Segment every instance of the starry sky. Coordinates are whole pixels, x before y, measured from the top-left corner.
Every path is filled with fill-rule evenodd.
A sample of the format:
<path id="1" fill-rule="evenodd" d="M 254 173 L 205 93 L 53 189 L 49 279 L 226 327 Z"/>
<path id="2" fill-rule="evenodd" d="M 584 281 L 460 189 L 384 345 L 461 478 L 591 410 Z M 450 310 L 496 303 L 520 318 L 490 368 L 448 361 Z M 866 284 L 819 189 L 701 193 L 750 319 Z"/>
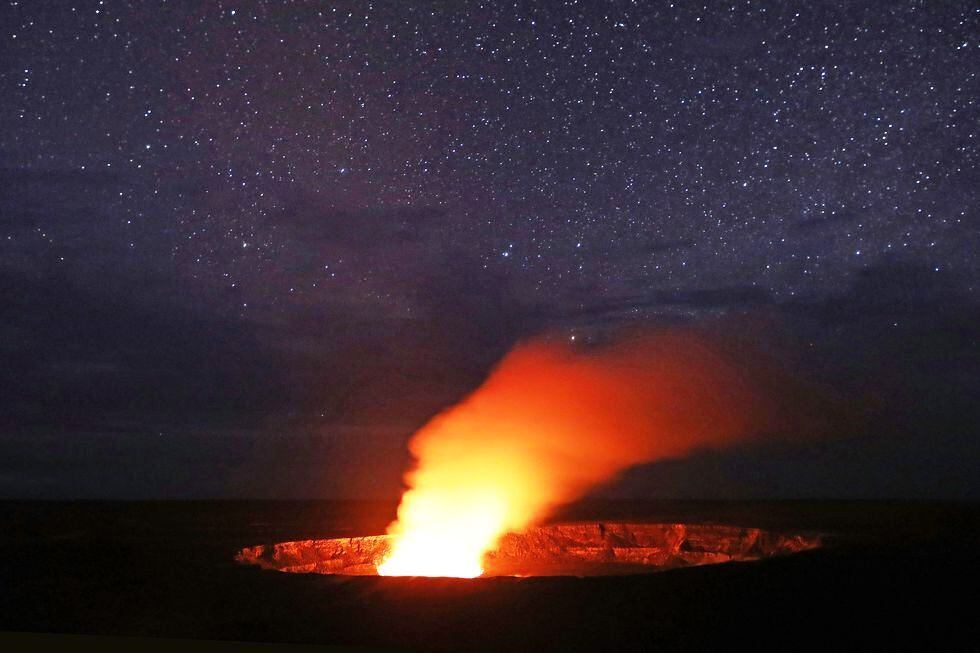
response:
<path id="1" fill-rule="evenodd" d="M 0 352 L 0 495 L 29 497 L 388 496 L 397 492 L 407 438 L 427 417 L 468 392 L 514 341 L 538 333 L 585 341 L 623 325 L 733 319 L 747 337 L 775 334 L 805 372 L 875 407 L 874 421 L 833 442 L 796 449 L 709 454 L 631 475 L 622 490 L 661 496 L 979 496 L 975 392 L 980 383 L 977 195 L 979 9 L 971 2 L 353 2 L 105 2 L 4 2 L 0 7 Z"/>

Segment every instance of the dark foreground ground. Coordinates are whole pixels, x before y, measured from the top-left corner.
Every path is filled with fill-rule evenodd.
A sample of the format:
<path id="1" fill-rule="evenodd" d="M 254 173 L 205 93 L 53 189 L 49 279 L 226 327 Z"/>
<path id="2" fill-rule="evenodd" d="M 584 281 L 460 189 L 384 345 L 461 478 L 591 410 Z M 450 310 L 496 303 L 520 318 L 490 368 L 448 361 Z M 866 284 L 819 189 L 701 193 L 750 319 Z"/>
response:
<path id="1" fill-rule="evenodd" d="M 803 529 L 835 534 L 826 548 L 789 557 L 622 577 L 453 580 L 448 579 L 348 578 L 280 573 L 235 565 L 232 555 L 243 546 L 274 541 L 381 533 L 395 508 L 386 504 L 313 502 L 163 502 L 159 503 L 0 503 L 0 630 L 234 640 L 345 644 L 428 650 L 635 650 L 705 648 L 749 650 L 917 646 L 931 650 L 979 648 L 977 607 L 980 560 L 980 505 L 844 502 L 709 503 L 593 503 L 572 508 L 566 518 L 708 521 L 777 529 Z"/>

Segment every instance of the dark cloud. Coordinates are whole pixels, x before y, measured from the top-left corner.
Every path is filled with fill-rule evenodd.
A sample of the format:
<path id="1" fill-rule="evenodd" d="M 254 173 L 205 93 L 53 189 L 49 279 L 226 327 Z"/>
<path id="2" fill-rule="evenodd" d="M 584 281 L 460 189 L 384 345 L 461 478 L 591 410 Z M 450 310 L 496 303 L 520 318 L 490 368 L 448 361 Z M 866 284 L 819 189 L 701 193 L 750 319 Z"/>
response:
<path id="1" fill-rule="evenodd" d="M 577 303 L 566 296 L 559 305 L 538 307 L 542 313 L 540 321 L 565 324 L 569 326 L 580 324 L 590 324 L 600 328 L 645 320 L 672 319 L 688 320 L 736 310 L 748 310 L 754 307 L 764 307 L 774 303 L 774 299 L 765 289 L 749 286 L 731 286 L 727 287 L 669 291 L 634 289 L 617 297 L 595 302 L 590 293 L 582 292 Z"/>
<path id="2" fill-rule="evenodd" d="M 0 323 L 5 334 L 4 353 L 6 363 L 0 378 L 0 391 L 5 396 L 0 421 L 7 429 L 40 428 L 106 428 L 115 420 L 144 420 L 150 429 L 157 421 L 169 424 L 200 420 L 236 421 L 262 410 L 281 398 L 281 384 L 265 385 L 262 379 L 281 378 L 277 360 L 240 324 L 200 315 L 147 297 L 152 294 L 159 300 L 160 287 L 132 285 L 101 291 L 81 288 L 61 274 L 37 278 L 0 270 L 0 296 L 6 297 L 0 313 Z"/>
<path id="3" fill-rule="evenodd" d="M 980 421 L 980 406 L 976 401 L 980 371 L 980 305 L 967 298 L 969 279 L 906 263 L 892 262 L 859 274 L 847 292 L 820 301 L 774 304 L 769 307 L 768 336 L 778 336 L 784 360 L 793 361 L 794 368 L 861 411 L 836 424 L 834 436 L 810 443 L 756 446 L 725 453 L 705 453 L 688 460 L 661 463 L 632 470 L 606 492 L 622 495 L 764 497 L 854 497 L 877 498 L 916 497 L 972 499 L 980 497 L 974 469 L 980 450 L 976 426 Z"/>
<path id="4" fill-rule="evenodd" d="M 976 495 L 962 464 L 976 453 L 974 383 L 980 372 L 976 307 L 963 298 L 963 279 L 899 262 L 867 271 L 845 293 L 817 302 L 778 302 L 759 291 L 737 287 L 681 293 L 650 293 L 647 297 L 589 306 L 571 313 L 521 301 L 519 292 L 493 273 L 474 274 L 471 267 L 450 257 L 423 278 L 411 300 L 417 315 L 370 317 L 326 310 L 292 311 L 285 320 L 263 322 L 244 317 L 225 321 L 137 300 L 147 293 L 162 294 L 159 284 L 102 294 L 81 290 L 63 278 L 29 279 L 6 272 L 0 280 L 5 301 L 0 322 L 6 366 L 0 377 L 4 457 L 0 475 L 7 492 L 50 497 L 85 488 L 84 495 L 126 495 L 128 489 L 142 496 L 249 495 L 249 487 L 269 496 L 309 496 L 357 488 L 382 494 L 394 492 L 406 461 L 402 442 L 425 420 L 478 384 L 491 365 L 513 342 L 532 334 L 587 323 L 599 331 L 637 324 L 636 307 L 648 322 L 676 321 L 675 307 L 694 309 L 681 320 L 696 324 L 715 314 L 730 316 L 718 325 L 731 337 L 775 344 L 780 357 L 807 378 L 862 405 L 864 415 L 828 441 L 769 451 L 753 449 L 701 456 L 633 471 L 612 492 L 715 496 L 721 487 L 737 495 L 817 496 L 834 488 L 847 495 L 943 494 L 943 464 L 950 464 L 950 494 Z M 89 476 L 96 468 L 113 477 L 106 485 L 93 485 Z M 897 477 L 886 468 L 912 470 Z M 181 470 L 168 476 L 160 468 Z"/>

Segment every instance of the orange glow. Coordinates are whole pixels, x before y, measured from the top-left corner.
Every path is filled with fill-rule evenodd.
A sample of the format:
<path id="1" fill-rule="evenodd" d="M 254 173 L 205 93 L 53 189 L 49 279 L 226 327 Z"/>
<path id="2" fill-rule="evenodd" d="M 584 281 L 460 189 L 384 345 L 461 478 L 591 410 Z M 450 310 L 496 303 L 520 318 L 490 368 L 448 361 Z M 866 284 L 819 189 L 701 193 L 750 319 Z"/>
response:
<path id="1" fill-rule="evenodd" d="M 684 455 L 697 448 L 723 446 L 770 425 L 769 410 L 750 386 L 747 370 L 704 339 L 688 334 L 662 333 L 634 338 L 600 348 L 581 350 L 562 344 L 537 341 L 520 345 L 509 353 L 476 392 L 433 419 L 412 437 L 409 446 L 418 464 L 405 476 L 408 487 L 399 507 L 397 520 L 388 528 L 393 537 L 391 553 L 377 568 L 380 575 L 409 575 L 475 577 L 482 573 L 483 556 L 508 532 L 519 532 L 542 521 L 555 507 L 575 499 L 627 467 L 643 462 Z"/>

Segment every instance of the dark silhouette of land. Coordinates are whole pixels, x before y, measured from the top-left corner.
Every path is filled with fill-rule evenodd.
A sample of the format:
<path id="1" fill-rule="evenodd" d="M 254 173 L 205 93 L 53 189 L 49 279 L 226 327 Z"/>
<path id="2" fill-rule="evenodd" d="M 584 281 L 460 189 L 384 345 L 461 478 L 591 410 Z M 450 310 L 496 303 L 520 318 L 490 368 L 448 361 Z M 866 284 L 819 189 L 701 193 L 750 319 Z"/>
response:
<path id="1" fill-rule="evenodd" d="M 980 506 L 975 504 L 890 502 L 589 502 L 567 509 L 559 519 L 628 519 L 727 523 L 778 529 L 809 529 L 828 534 L 826 547 L 785 557 L 619 577 L 492 578 L 475 580 L 350 577 L 281 573 L 235 564 L 233 555 L 241 546 L 294 539 L 381 533 L 393 514 L 394 504 L 345 502 L 9 502 L 0 504 L 0 630 L 361 645 L 430 650 L 624 650 L 705 647 L 802 648 L 902 644 L 947 648 L 955 642 L 975 643 L 974 596 L 980 563 Z"/>

